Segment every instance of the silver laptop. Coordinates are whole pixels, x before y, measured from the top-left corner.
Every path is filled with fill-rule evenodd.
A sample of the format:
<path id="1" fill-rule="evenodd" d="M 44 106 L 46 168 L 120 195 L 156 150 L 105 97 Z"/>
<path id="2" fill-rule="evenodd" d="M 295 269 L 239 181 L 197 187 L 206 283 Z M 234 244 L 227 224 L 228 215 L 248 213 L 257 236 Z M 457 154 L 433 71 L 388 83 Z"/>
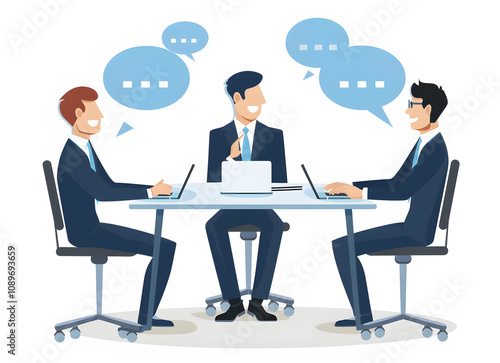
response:
<path id="1" fill-rule="evenodd" d="M 221 163 L 222 175 L 221 194 L 272 194 L 271 184 L 272 180 L 272 163 L 269 161 L 235 161 L 231 162 L 225 161 Z"/>

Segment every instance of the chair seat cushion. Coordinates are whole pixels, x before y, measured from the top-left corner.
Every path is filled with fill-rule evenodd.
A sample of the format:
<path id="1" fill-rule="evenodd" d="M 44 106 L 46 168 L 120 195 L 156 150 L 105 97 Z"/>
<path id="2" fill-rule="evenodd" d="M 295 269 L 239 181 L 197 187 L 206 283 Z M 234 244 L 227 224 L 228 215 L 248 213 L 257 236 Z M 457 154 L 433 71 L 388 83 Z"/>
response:
<path id="1" fill-rule="evenodd" d="M 109 256 L 117 256 L 128 257 L 136 255 L 133 253 L 125 252 L 113 250 L 100 248 L 86 247 L 58 247 L 55 253 L 59 256 Z"/>
<path id="2" fill-rule="evenodd" d="M 381 251 L 368 254 L 371 256 L 385 256 L 414 255 L 447 255 L 448 251 L 447 247 L 443 246 L 426 246 L 424 247 L 407 247 L 388 250 Z"/>

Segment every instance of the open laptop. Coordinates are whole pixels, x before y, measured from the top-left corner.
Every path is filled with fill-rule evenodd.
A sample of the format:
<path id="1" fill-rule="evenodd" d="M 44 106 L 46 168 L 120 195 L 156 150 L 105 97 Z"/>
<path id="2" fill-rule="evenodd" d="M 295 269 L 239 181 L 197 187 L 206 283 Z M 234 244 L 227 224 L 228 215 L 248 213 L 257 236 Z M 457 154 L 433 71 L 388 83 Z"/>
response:
<path id="1" fill-rule="evenodd" d="M 272 194 L 272 165 L 271 161 L 225 161 L 221 163 L 222 175 L 221 194 Z"/>
<path id="2" fill-rule="evenodd" d="M 347 195 L 343 193 L 339 193 L 334 195 L 330 195 L 326 192 L 318 193 L 303 163 L 301 166 L 312 189 L 317 199 L 350 199 Z"/>
<path id="3" fill-rule="evenodd" d="M 169 195 L 164 194 L 160 194 L 153 198 L 162 199 L 180 199 L 185 188 L 192 172 L 195 166 L 193 163 L 184 182 L 178 194 L 176 191 Z"/>

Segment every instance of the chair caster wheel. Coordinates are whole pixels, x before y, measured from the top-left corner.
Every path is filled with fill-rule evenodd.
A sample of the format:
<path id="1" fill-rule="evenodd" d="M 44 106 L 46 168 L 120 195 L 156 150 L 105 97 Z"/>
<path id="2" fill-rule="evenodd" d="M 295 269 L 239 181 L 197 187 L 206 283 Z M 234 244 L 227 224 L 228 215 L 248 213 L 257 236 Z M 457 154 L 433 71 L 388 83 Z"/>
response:
<path id="1" fill-rule="evenodd" d="M 381 326 L 375 329 L 374 333 L 377 338 L 382 338 L 385 334 L 385 329 Z"/>
<path id="2" fill-rule="evenodd" d="M 445 330 L 441 330 L 439 331 L 437 336 L 439 341 L 443 342 L 447 340 L 448 338 L 448 334 Z"/>
<path id="3" fill-rule="evenodd" d="M 275 301 L 270 301 L 269 305 L 268 303 L 268 308 L 270 312 L 276 312 L 278 310 L 279 306 L 279 304 Z"/>
<path id="4" fill-rule="evenodd" d="M 211 316 L 209 317 L 215 316 L 216 312 L 216 308 L 212 305 L 208 305 L 205 310 L 207 316 Z"/>
<path id="5" fill-rule="evenodd" d="M 221 302 L 220 306 L 222 311 L 226 312 L 229 308 L 230 307 L 230 303 L 227 301 L 225 300 Z"/>
<path id="6" fill-rule="evenodd" d="M 361 333 L 361 338 L 366 341 L 370 340 L 371 336 L 371 332 L 368 330 L 363 330 Z"/>
<path id="7" fill-rule="evenodd" d="M 287 305 L 284 309 L 284 314 L 288 317 L 292 317 L 290 316 L 294 315 L 294 310 L 295 310 L 292 305 Z"/>
<path id="8" fill-rule="evenodd" d="M 433 332 L 431 328 L 427 326 L 422 329 L 422 335 L 426 338 L 430 338 L 432 336 L 432 332 Z"/>
<path id="9" fill-rule="evenodd" d="M 61 343 L 65 340 L 65 334 L 61 331 L 56 331 L 55 335 L 54 333 L 54 337 L 56 341 L 56 342 Z"/>
<path id="10" fill-rule="evenodd" d="M 81 332 L 79 328 L 77 327 L 73 327 L 70 332 L 70 334 L 71 338 L 76 339 L 77 339 L 81 336 Z"/>
<path id="11" fill-rule="evenodd" d="M 119 329 L 118 327 L 118 333 L 119 337 L 123 339 L 127 338 L 128 331 L 120 327 Z"/>
<path id="12" fill-rule="evenodd" d="M 137 333 L 133 332 L 128 332 L 128 334 L 126 336 L 127 340 L 132 343 L 136 341 L 138 337 L 137 338 Z"/>

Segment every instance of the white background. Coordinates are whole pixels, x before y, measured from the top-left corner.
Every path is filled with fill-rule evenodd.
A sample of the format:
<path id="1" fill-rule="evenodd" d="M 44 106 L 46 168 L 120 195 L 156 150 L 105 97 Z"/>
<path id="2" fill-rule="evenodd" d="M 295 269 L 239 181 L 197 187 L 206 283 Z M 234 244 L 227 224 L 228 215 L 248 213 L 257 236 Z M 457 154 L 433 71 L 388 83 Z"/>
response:
<path id="1" fill-rule="evenodd" d="M 497 282 L 498 237 L 497 152 L 499 125 L 495 104 L 499 101 L 500 82 L 498 40 L 498 16 L 491 1 L 252 1 L 248 0 L 168 1 L 75 1 L 58 2 L 28 0 L 1 4 L 1 166 L 1 285 L 6 292 L 6 248 L 11 242 L 18 247 L 18 353 L 13 362 L 59 362 L 179 360 L 300 361 L 308 359 L 350 362 L 433 362 L 463 359 L 472 360 L 484 352 L 496 353 L 497 337 L 495 323 L 498 317 Z M 84 338 L 57 345 L 53 339 L 53 324 L 89 311 L 94 294 L 94 268 L 86 259 L 57 258 L 48 200 L 41 165 L 46 158 L 56 164 L 70 130 L 57 112 L 58 99 L 69 89 L 83 84 L 99 91 L 98 103 L 105 117 L 102 135 L 93 142 L 103 163 L 115 181 L 146 183 L 182 181 L 191 163 L 197 164 L 191 181 L 205 181 L 209 130 L 225 125 L 232 117 L 231 105 L 224 92 L 223 81 L 235 72 L 250 69 L 265 75 L 261 87 L 267 100 L 259 120 L 284 131 L 289 181 L 306 182 L 299 166 L 304 162 L 317 183 L 392 177 L 419 136 L 409 126 L 406 110 L 410 84 L 419 80 L 444 86 L 450 104 L 439 121 L 451 159 L 460 159 L 461 166 L 450 231 L 450 253 L 444 257 L 416 257 L 409 268 L 408 311 L 438 316 L 458 324 L 445 344 L 433 337 L 400 344 L 382 344 L 314 349 L 271 349 L 237 350 L 168 347 L 120 343 Z M 406 68 L 406 88 L 385 110 L 394 127 L 390 128 L 367 111 L 348 110 L 333 103 L 320 91 L 316 69 L 308 69 L 290 58 L 284 45 L 288 30 L 298 22 L 311 17 L 325 17 L 340 23 L 348 33 L 351 45 L 373 45 L 394 54 Z M 121 50 L 142 45 L 162 46 L 161 35 L 166 26 L 178 21 L 194 21 L 205 27 L 210 36 L 207 47 L 195 54 L 195 62 L 183 56 L 192 77 L 188 91 L 175 105 L 154 112 L 124 109 L 111 99 L 103 87 L 102 74 L 106 63 Z M 292 226 L 284 236 L 272 289 L 294 297 L 297 306 L 349 307 L 331 252 L 330 240 L 346 233 L 342 211 L 279 211 L 279 215 Z M 220 291 L 203 226 L 214 211 L 203 211 L 191 215 L 167 210 L 163 236 L 178 242 L 173 271 L 160 309 L 204 306 L 204 298 Z M 105 287 L 112 291 L 104 308 L 108 313 L 138 309 L 143 274 L 149 259 L 139 255 L 131 259 L 112 259 L 106 266 Z M 374 310 L 399 310 L 397 265 L 389 258 L 363 257 Z M 98 204 L 100 220 L 152 232 L 154 212 L 129 210 L 127 202 Z M 356 231 L 405 219 L 408 202 L 379 202 L 377 210 L 354 212 Z M 233 248 L 237 266 L 243 266 L 242 244 L 235 241 Z M 121 123 L 128 122 L 135 130 L 115 138 Z M 2 338 L 6 332 L 6 315 L 1 314 Z M 12 37 L 25 38 L 22 44 L 13 45 Z M 316 75 L 303 81 L 307 69 Z M 127 276 L 120 285 L 114 274 Z M 442 233 L 437 235 L 436 243 L 443 242 Z M 3 342 L 2 358 L 8 356 Z M 114 286 L 107 285 L 114 276 Z M 28 22 L 36 26 L 27 30 Z"/>

